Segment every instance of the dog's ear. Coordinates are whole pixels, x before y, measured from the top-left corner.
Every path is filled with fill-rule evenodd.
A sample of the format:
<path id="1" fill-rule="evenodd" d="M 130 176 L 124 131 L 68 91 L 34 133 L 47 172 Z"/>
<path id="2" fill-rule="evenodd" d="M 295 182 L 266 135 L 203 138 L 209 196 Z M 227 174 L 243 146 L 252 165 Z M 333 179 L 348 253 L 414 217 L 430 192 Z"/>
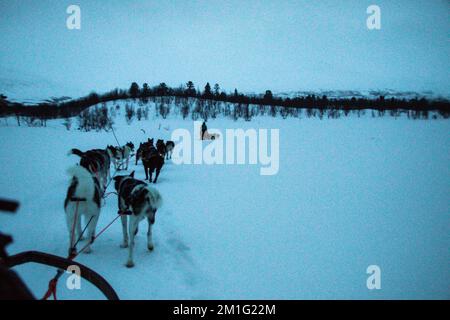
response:
<path id="1" fill-rule="evenodd" d="M 134 178 L 135 171 L 132 171 L 130 175 L 130 177 Z"/>
<path id="2" fill-rule="evenodd" d="M 112 179 L 115 181 L 117 181 L 123 177 L 119 176 L 116 176 Z"/>

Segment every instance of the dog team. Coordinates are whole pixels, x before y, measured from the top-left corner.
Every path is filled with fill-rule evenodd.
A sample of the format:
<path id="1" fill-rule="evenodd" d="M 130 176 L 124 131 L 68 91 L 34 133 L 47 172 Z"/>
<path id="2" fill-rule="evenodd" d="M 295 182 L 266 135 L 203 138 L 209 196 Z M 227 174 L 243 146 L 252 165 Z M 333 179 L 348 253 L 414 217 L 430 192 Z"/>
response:
<path id="1" fill-rule="evenodd" d="M 122 248 L 128 248 L 128 258 L 126 264 L 129 268 L 134 266 L 133 255 L 134 239 L 138 229 L 138 223 L 146 218 L 148 222 L 147 243 L 148 250 L 153 250 L 154 246 L 152 240 L 152 227 L 155 222 L 155 214 L 162 204 L 162 198 L 158 190 L 152 187 L 145 182 L 134 177 L 134 171 L 129 175 L 122 175 L 111 178 L 110 169 L 111 161 L 116 171 L 123 169 L 127 170 L 134 147 L 134 143 L 128 142 L 124 147 L 115 147 L 110 145 L 105 149 L 94 149 L 83 152 L 78 149 L 69 150 L 69 155 L 75 155 L 80 158 L 79 165 L 67 169 L 71 178 L 64 204 L 67 225 L 69 232 L 69 256 L 74 256 L 76 252 L 76 242 L 83 240 L 83 232 L 81 226 L 81 216 L 83 215 L 86 223 L 87 239 L 88 243 L 83 252 L 88 253 L 92 252 L 90 247 L 94 240 L 96 228 L 100 214 L 101 202 L 109 182 L 113 179 L 118 198 L 118 211 L 121 217 L 123 236 Z M 145 172 L 145 179 L 150 183 L 156 183 L 165 160 L 171 159 L 173 149 L 175 145 L 173 141 L 165 142 L 159 138 L 154 146 L 154 138 L 140 144 L 136 154 L 136 164 L 141 159 Z M 156 173 L 154 180 L 151 179 L 155 169 Z"/>

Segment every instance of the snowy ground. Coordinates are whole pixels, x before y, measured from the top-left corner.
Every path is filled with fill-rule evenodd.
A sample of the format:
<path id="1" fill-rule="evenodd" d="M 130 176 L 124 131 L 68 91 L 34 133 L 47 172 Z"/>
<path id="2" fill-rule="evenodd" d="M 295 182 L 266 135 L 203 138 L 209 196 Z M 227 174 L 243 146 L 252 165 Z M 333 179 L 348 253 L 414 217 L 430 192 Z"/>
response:
<path id="1" fill-rule="evenodd" d="M 154 231 L 155 251 L 150 253 L 146 248 L 145 223 L 141 224 L 135 254 L 135 269 L 125 269 L 127 251 L 119 248 L 121 237 L 120 222 L 116 223 L 94 243 L 92 253 L 79 256 L 77 260 L 104 275 L 122 299 L 310 299 L 450 298 L 450 250 L 449 196 L 450 192 L 450 122 L 446 120 L 417 121 L 387 117 L 374 119 L 349 117 L 337 120 L 301 119 L 276 119 L 261 117 L 250 122 L 221 119 L 209 121 L 209 128 L 280 128 L 280 170 L 276 176 L 259 176 L 259 166 L 245 165 L 177 165 L 166 162 L 157 185 L 164 198 L 164 207 L 158 212 Z M 18 127 L 13 119 L 0 119 L 0 196 L 21 200 L 21 208 L 17 215 L 0 215 L 0 230 L 14 235 L 15 243 L 8 248 L 10 254 L 26 250 L 38 250 L 64 256 L 67 252 L 68 234 L 65 223 L 63 204 L 69 180 L 65 169 L 78 161 L 76 157 L 65 155 L 73 146 L 83 150 L 115 144 L 112 133 L 67 131 L 59 120 L 49 122 L 47 128 Z M 129 126 L 116 118 L 115 129 L 121 143 L 131 140 L 136 144 L 150 137 L 169 139 L 172 129 L 181 128 L 192 130 L 192 121 L 174 117 L 167 120 L 154 117 L 147 121 L 135 121 Z M 16 268 L 38 298 L 42 296 L 55 269 L 33 264 Z M 65 276 L 59 283 L 58 294 L 61 299 L 103 299 L 102 293 L 83 280 L 81 290 L 70 291 L 65 286 Z M 366 286 L 366 267 L 376 264 L 381 268 L 382 290 L 369 291 Z M 103 207 L 98 227 L 103 227 L 115 217 L 117 210 L 116 196 L 111 194 Z M 138 178 L 143 178 L 143 167 L 132 164 Z"/>

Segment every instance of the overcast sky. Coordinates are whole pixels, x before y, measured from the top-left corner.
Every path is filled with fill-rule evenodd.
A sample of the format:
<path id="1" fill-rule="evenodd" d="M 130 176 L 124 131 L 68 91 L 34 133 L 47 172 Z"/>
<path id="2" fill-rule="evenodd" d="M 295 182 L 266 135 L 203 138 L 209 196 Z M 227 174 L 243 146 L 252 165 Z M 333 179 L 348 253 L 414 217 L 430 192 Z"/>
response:
<path id="1" fill-rule="evenodd" d="M 69 95 L 76 89 L 85 93 L 91 90 L 105 91 L 117 87 L 128 87 L 132 81 L 154 85 L 163 81 L 174 87 L 191 80 L 202 89 L 206 82 L 218 83 L 229 92 L 235 88 L 247 92 L 260 92 L 266 89 L 277 91 L 335 89 L 366 89 L 429 90 L 450 95 L 450 0 L 378 0 L 252 1 L 248 0 L 226 1 L 127 1 L 123 0 L 93 1 L 0 0 L 0 78 L 36 76 L 44 82 L 63 83 L 70 89 Z M 367 6 L 377 4 L 381 9 L 381 31 L 371 31 L 366 28 Z M 81 7 L 81 30 L 66 29 L 67 8 L 72 3 Z"/>

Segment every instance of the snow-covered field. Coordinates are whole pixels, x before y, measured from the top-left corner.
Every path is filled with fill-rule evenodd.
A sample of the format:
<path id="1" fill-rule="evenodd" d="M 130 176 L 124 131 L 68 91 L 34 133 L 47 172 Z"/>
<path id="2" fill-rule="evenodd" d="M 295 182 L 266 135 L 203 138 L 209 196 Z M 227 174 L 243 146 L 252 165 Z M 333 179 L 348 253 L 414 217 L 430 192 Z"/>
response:
<path id="1" fill-rule="evenodd" d="M 135 269 L 125 268 L 127 250 L 118 248 L 122 237 L 119 221 L 94 242 L 92 254 L 81 254 L 76 260 L 96 270 L 108 280 L 122 299 L 313 299 L 450 298 L 450 201 L 450 122 L 446 120 L 411 120 L 390 118 L 351 117 L 331 120 L 258 117 L 249 122 L 221 118 L 208 121 L 209 128 L 276 128 L 280 130 L 280 167 L 277 176 L 260 176 L 258 165 L 176 165 L 167 161 L 156 185 L 164 197 L 164 206 L 157 214 L 154 232 L 155 251 L 149 252 L 146 247 L 146 222 L 141 223 L 135 251 Z M 115 142 L 112 133 L 67 131 L 60 120 L 49 121 L 46 128 L 18 127 L 14 119 L 0 119 L 0 197 L 17 199 L 22 203 L 17 215 L 0 215 L 0 231 L 13 234 L 15 241 L 9 248 L 10 255 L 25 250 L 37 250 L 63 256 L 67 254 L 68 238 L 63 208 L 63 203 L 69 181 L 65 170 L 79 159 L 66 153 L 72 148 L 87 149 L 104 147 Z M 122 110 L 114 126 L 120 142 L 134 141 L 135 145 L 149 137 L 169 139 L 172 131 L 178 128 L 193 130 L 193 122 L 176 117 L 163 118 L 151 116 L 149 120 L 126 124 Z M 39 299 L 56 269 L 34 264 L 15 268 Z M 65 276 L 59 281 L 58 296 L 62 299 L 103 299 L 102 293 L 83 280 L 81 290 L 66 289 Z M 110 222 L 117 214 L 116 195 L 110 195 L 102 209 L 98 230 Z M 378 265 L 381 269 L 382 290 L 367 290 L 368 265 Z M 140 163 L 136 168 L 133 161 L 129 171 L 136 170 L 136 178 L 145 177 Z"/>

